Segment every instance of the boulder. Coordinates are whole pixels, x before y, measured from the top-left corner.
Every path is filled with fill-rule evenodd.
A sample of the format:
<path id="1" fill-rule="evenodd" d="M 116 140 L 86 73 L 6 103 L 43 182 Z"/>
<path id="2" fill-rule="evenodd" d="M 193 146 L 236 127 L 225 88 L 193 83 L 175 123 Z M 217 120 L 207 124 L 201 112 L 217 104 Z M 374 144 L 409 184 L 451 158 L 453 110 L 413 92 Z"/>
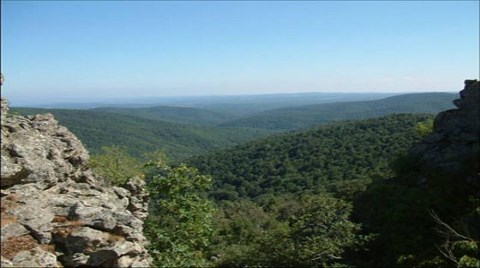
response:
<path id="1" fill-rule="evenodd" d="M 51 113 L 27 117 L 8 114 L 7 101 L 2 98 L 1 103 L 2 116 L 1 135 L 1 209 L 2 223 L 1 228 L 2 254 L 1 263 L 2 267 L 27 267 L 92 266 L 117 267 L 150 266 L 150 257 L 145 247 L 147 242 L 142 232 L 144 220 L 147 214 L 148 200 L 143 181 L 133 177 L 124 187 L 107 187 L 103 180 L 95 176 L 86 164 L 89 156 L 87 151 L 80 141 L 67 128 L 60 126 Z"/>

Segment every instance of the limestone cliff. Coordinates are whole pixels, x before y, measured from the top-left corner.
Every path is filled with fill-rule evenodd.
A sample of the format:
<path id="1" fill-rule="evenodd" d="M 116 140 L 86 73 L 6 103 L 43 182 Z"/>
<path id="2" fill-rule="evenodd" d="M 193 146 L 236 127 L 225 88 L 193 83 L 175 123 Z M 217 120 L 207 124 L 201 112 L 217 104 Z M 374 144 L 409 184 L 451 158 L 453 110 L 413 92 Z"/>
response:
<path id="1" fill-rule="evenodd" d="M 142 232 L 143 222 L 147 215 L 147 196 L 143 189 L 143 181 L 136 179 L 130 180 L 125 187 L 108 187 L 102 184 L 102 180 L 95 177 L 85 165 L 89 154 L 82 144 L 68 129 L 59 125 L 52 115 L 48 114 L 26 117 L 9 114 L 6 100 L 1 99 L 1 267 L 15 266 L 24 267 L 43 267 L 64 266 L 145 267 L 149 265 L 149 255 L 145 248 L 146 240 Z"/>

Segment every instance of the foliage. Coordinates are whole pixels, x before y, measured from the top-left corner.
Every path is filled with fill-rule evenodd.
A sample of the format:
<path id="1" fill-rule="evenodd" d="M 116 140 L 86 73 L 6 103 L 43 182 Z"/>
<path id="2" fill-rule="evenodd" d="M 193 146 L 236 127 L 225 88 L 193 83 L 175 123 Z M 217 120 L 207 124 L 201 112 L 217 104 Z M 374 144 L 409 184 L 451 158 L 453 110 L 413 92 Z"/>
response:
<path id="1" fill-rule="evenodd" d="M 423 137 L 429 134 L 433 131 L 433 119 L 430 119 L 424 122 L 419 122 L 416 127 L 416 130 L 418 134 L 422 137 Z"/>
<path id="2" fill-rule="evenodd" d="M 251 201 L 247 200 L 241 200 L 233 202 L 227 201 L 220 202 L 217 212 L 214 216 L 214 228 L 215 232 L 212 238 L 212 244 L 209 250 L 210 254 L 216 261 L 216 266 L 227 267 L 241 267 L 247 264 L 247 261 L 253 256 L 250 256 L 252 248 L 259 244 L 266 234 L 272 232 L 278 228 L 285 228 L 286 226 L 277 220 L 273 214 L 268 212 L 263 208 Z"/>
<path id="3" fill-rule="evenodd" d="M 92 109 L 92 111 L 99 112 L 115 113 L 119 114 L 132 115 L 141 118 L 163 121 L 168 122 L 190 124 L 208 126 L 214 126 L 218 124 L 235 118 L 236 117 L 225 111 L 219 112 L 207 109 L 193 107 L 175 106 L 153 106 L 155 107 L 138 108 L 103 107 Z"/>
<path id="4" fill-rule="evenodd" d="M 475 225 L 470 224 L 466 221 L 462 220 L 460 225 L 463 230 L 463 233 L 457 230 L 444 221 L 434 212 L 430 213 L 436 223 L 438 231 L 442 236 L 444 240 L 441 246 L 438 246 L 440 253 L 449 261 L 459 267 L 480 267 L 480 252 L 479 241 L 480 239 L 478 226 L 480 219 L 480 206 L 474 209 L 471 214 L 463 218 L 470 218 L 470 221 L 476 221 Z M 454 222 L 454 224 L 459 225 L 459 222 Z"/>
<path id="5" fill-rule="evenodd" d="M 234 200 L 238 198 L 258 198 L 262 195 L 269 194 L 313 192 L 322 192 L 325 188 L 343 192 L 351 198 L 373 180 L 388 177 L 391 173 L 389 162 L 393 155 L 402 153 L 414 143 L 419 137 L 415 132 L 414 128 L 417 123 L 424 121 L 431 117 L 424 115 L 392 115 L 381 118 L 358 121 L 339 122 L 305 131 L 273 136 L 230 149 L 216 152 L 209 155 L 190 159 L 188 163 L 196 167 L 203 173 L 212 175 L 214 179 L 214 188 L 210 195 L 217 200 Z"/>
<path id="6" fill-rule="evenodd" d="M 370 250 L 361 256 L 357 256 L 358 266 L 385 266 L 446 267 L 468 265 L 475 265 L 479 257 L 478 250 L 470 250 L 466 245 L 475 247 L 479 242 L 480 215 L 474 213 L 479 209 L 478 186 L 472 180 L 478 171 L 475 166 L 464 166 L 462 173 L 455 174 L 442 171 L 423 168 L 424 163 L 415 159 L 412 155 L 406 154 L 399 160 L 395 161 L 395 177 L 385 180 L 378 180 L 371 185 L 354 202 L 354 218 L 366 226 L 364 231 L 379 234 L 374 242 L 370 244 Z M 465 230 L 462 239 L 458 230 Z M 434 218 L 430 213 L 433 209 L 436 213 Z M 376 256 L 382 256 L 381 260 Z"/>
<path id="7" fill-rule="evenodd" d="M 121 185 L 125 183 L 133 177 L 142 175 L 142 164 L 137 160 L 128 155 L 125 147 L 115 146 L 108 147 L 106 146 L 102 146 L 100 154 L 93 155 L 89 160 L 88 164 L 93 170 L 97 174 L 111 184 L 116 185 Z"/>
<path id="8" fill-rule="evenodd" d="M 342 200 L 320 195 L 321 196 L 312 196 L 306 199 L 300 201 L 305 205 L 293 215 L 289 217 L 288 221 L 289 229 L 286 233 L 286 242 L 284 236 L 275 234 L 262 244 L 268 246 L 264 252 L 265 260 L 259 260 L 270 266 L 277 266 L 281 265 L 297 267 L 325 267 L 341 261 L 345 249 L 361 245 L 364 239 L 356 234 L 360 229 L 359 225 L 350 221 L 349 217 L 351 209 L 350 205 Z M 283 241 L 283 243 L 279 243 L 275 240 Z"/>
<path id="9" fill-rule="evenodd" d="M 193 267 L 204 266 L 208 264 L 205 253 L 212 231 L 212 223 L 213 203 L 206 198 L 203 192 L 210 187 L 211 180 L 210 176 L 199 175 L 196 169 L 181 165 L 171 169 L 157 159 L 148 163 L 158 170 L 157 175 L 147 179 L 147 183 L 150 196 L 150 215 L 146 222 L 145 232 L 150 242 L 149 248 L 154 260 L 154 265 L 160 267 Z"/>
<path id="10" fill-rule="evenodd" d="M 249 201 L 222 202 L 221 214 L 216 216 L 216 243 L 213 248 L 214 255 L 220 257 L 216 265 L 228 267 L 261 266 L 274 267 L 323 267 L 344 262 L 343 257 L 345 250 L 359 248 L 367 239 L 357 234 L 360 228 L 358 224 L 351 222 L 349 218 L 351 207 L 347 202 L 325 195 L 304 195 L 302 196 L 276 197 L 271 200 L 269 205 L 263 208 Z"/>

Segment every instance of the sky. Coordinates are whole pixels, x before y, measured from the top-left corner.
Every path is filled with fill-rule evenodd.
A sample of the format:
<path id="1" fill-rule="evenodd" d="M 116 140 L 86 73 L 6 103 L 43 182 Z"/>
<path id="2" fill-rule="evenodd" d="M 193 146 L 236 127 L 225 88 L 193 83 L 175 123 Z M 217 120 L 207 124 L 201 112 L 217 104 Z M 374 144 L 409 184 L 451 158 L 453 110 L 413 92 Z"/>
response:
<path id="1" fill-rule="evenodd" d="M 479 1 L 369 1 L 176 1 L 3 1 L 1 3 L 1 70 L 6 79 L 1 93 L 14 103 L 50 101 L 81 100 L 112 97 L 121 98 L 162 96 L 228 95 L 274 93 L 319 92 L 398 92 L 457 91 L 463 88 L 463 80 L 479 77 Z"/>

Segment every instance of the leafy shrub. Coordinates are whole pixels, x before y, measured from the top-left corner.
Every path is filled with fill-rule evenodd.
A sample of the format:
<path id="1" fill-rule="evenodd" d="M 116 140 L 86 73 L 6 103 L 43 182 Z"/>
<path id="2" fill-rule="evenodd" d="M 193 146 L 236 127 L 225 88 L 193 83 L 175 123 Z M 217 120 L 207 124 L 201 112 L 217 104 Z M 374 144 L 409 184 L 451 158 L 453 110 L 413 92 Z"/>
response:
<path id="1" fill-rule="evenodd" d="M 195 267 L 208 265 L 208 261 L 205 254 L 212 232 L 212 225 L 213 203 L 206 198 L 205 192 L 211 185 L 211 177 L 198 174 L 196 169 L 183 165 L 173 168 L 166 166 L 161 160 L 150 161 L 148 165 L 157 170 L 157 174 L 146 180 L 150 196 L 150 215 L 147 220 L 145 232 L 150 241 L 149 248 L 154 260 L 154 266 L 159 267 Z"/>
<path id="2" fill-rule="evenodd" d="M 103 178 L 108 183 L 114 185 L 121 185 L 127 182 L 130 178 L 142 175 L 142 164 L 137 160 L 126 153 L 126 147 L 114 146 L 109 147 L 105 146 L 101 148 L 101 153 L 92 156 L 89 161 L 88 164 L 96 174 Z"/>

